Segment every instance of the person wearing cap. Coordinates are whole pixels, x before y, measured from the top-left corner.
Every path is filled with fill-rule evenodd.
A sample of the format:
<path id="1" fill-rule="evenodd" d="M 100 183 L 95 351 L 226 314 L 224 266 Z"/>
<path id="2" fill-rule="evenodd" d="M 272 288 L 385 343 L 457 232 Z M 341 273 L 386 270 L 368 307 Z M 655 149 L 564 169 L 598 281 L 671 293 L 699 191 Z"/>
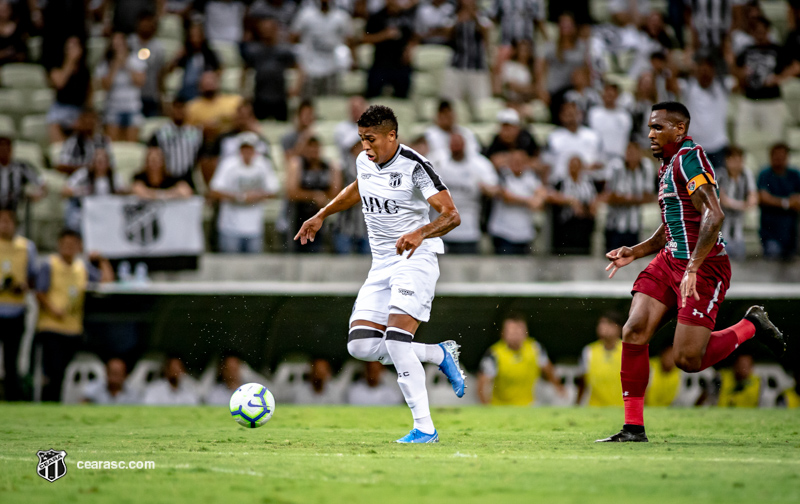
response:
<path id="1" fill-rule="evenodd" d="M 279 189 L 279 182 L 271 164 L 267 158 L 257 152 L 256 147 L 262 141 L 253 131 L 239 134 L 239 155 L 224 158 L 216 170 L 210 183 L 209 200 L 221 202 L 217 224 L 219 251 L 225 253 L 260 253 L 263 249 L 264 219 L 264 201 L 276 195 Z"/>
<path id="2" fill-rule="evenodd" d="M 500 125 L 500 129 L 484 152 L 484 155 L 492 161 L 496 168 L 499 168 L 506 164 L 505 159 L 510 152 L 516 150 L 522 150 L 526 152 L 528 156 L 536 156 L 539 150 L 538 146 L 534 138 L 526 129 L 522 128 L 520 117 L 517 111 L 511 108 L 507 108 L 498 112 L 497 117 L 497 121 Z"/>

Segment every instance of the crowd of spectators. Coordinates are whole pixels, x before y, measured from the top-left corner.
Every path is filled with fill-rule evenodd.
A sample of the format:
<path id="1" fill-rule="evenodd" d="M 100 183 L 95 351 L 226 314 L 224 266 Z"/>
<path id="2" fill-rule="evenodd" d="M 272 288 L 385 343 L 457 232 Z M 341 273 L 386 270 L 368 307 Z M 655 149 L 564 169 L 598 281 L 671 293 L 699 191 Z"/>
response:
<path id="1" fill-rule="evenodd" d="M 731 255 L 737 259 L 759 252 L 768 257 L 791 258 L 797 252 L 798 173 L 791 163 L 792 141 L 786 127 L 796 125 L 797 117 L 788 117 L 782 88 L 800 74 L 800 5 L 790 0 L 779 28 L 769 22 L 759 2 L 671 1 L 666 13 L 647 1 L 608 0 L 601 19 L 593 18 L 589 2 L 438 0 L 186 0 L 114 0 L 49 2 L 0 0 L 0 66 L 26 62 L 41 64 L 53 93 L 46 119 L 46 142 L 60 146 L 47 167 L 70 177 L 54 192 L 66 198 L 64 224 L 76 230 L 80 224 L 81 197 L 130 193 L 146 199 L 184 198 L 200 193 L 216 208 L 210 250 L 222 252 L 260 252 L 268 242 L 274 251 L 367 253 L 365 230 L 353 212 L 342 215 L 313 246 L 299 247 L 292 243 L 293 230 L 353 179 L 353 157 L 360 145 L 354 121 L 370 101 L 385 101 L 397 109 L 402 139 L 433 161 L 462 211 L 462 230 L 446 238 L 449 253 L 590 254 L 637 242 L 654 221 L 657 168 L 648 151 L 647 120 L 652 103 L 675 98 L 685 102 L 692 114 L 691 136 L 706 149 L 720 183 Z M 0 204 L 13 209 L 37 177 L 11 150 L 15 132 L 3 132 L 0 145 L 0 191 Z M 147 147 L 137 175 L 113 155 L 118 142 L 140 142 Z M 269 198 L 283 199 L 276 221 L 264 222 L 264 209 Z M 330 114 L 320 109 L 334 101 L 347 114 Z M 759 231 L 761 250 L 745 245 Z M 591 237 L 606 234 L 603 246 Z"/>

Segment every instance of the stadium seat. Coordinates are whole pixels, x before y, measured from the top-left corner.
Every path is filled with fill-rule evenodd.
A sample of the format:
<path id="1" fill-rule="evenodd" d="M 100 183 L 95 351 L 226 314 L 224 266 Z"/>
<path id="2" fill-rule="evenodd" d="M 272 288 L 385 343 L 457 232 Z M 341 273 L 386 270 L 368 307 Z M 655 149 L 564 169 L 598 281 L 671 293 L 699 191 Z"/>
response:
<path id="1" fill-rule="evenodd" d="M 46 155 L 48 159 L 51 166 L 55 166 L 59 158 L 63 144 L 63 142 L 54 142 L 49 145 L 47 149 Z"/>
<path id="2" fill-rule="evenodd" d="M 42 148 L 36 143 L 17 140 L 13 142 L 13 158 L 23 160 L 29 163 L 40 171 L 44 171 L 45 166 Z"/>
<path id="3" fill-rule="evenodd" d="M 280 144 L 281 138 L 294 126 L 288 122 L 282 122 L 270 120 L 260 122 L 262 128 L 263 134 L 267 139 L 271 145 L 273 147 Z"/>
<path id="4" fill-rule="evenodd" d="M 338 146 L 333 144 L 328 145 L 323 145 L 321 149 L 321 156 L 325 161 L 334 163 L 342 169 L 345 169 L 341 165 L 341 152 Z"/>
<path id="5" fill-rule="evenodd" d="M 3 87 L 21 89 L 38 89 L 47 88 L 48 84 L 45 71 L 41 65 L 29 63 L 9 63 L 0 67 L 0 81 Z"/>
<path id="6" fill-rule="evenodd" d="M 64 378 L 61 395 L 62 403 L 67 404 L 75 404 L 80 403 L 83 397 L 86 386 L 99 382 L 105 382 L 106 378 L 106 373 L 104 364 L 95 354 L 78 354 L 67 367 Z"/>
<path id="7" fill-rule="evenodd" d="M 347 96 L 359 95 L 363 95 L 366 87 L 366 72 L 359 70 L 344 73 L 341 77 L 340 84 L 340 93 Z"/>
<path id="8" fill-rule="evenodd" d="M 533 123 L 529 129 L 534 137 L 538 145 L 542 146 L 546 145 L 548 136 L 556 127 L 554 124 L 549 124 Z"/>
<path id="9" fill-rule="evenodd" d="M 403 125 L 416 122 L 417 118 L 417 113 L 414 101 L 407 99 L 384 97 L 380 97 L 371 100 L 370 104 L 379 104 L 387 106 L 393 109 L 398 120 L 400 129 L 402 130 Z"/>
<path id="10" fill-rule="evenodd" d="M 165 124 L 171 121 L 169 117 L 151 117 L 145 119 L 143 124 L 140 129 L 139 134 L 139 140 L 144 143 L 148 143 L 155 132 Z"/>
<path id="11" fill-rule="evenodd" d="M 787 133 L 787 142 L 790 148 L 795 151 L 800 150 L 800 128 L 794 127 L 796 128 L 790 128 Z"/>
<path id="12" fill-rule="evenodd" d="M 234 68 L 225 68 L 222 73 L 220 84 L 221 90 L 226 93 L 240 94 L 242 86 L 241 80 L 242 76 L 243 68 L 239 67 Z"/>
<path id="13" fill-rule="evenodd" d="M 496 123 L 469 123 L 464 125 L 466 127 L 473 132 L 479 141 L 484 147 L 490 144 L 500 128 Z"/>
<path id="14" fill-rule="evenodd" d="M 787 79 L 781 86 L 782 95 L 788 109 L 788 115 L 790 118 L 792 125 L 800 125 L 800 78 Z"/>
<path id="15" fill-rule="evenodd" d="M 303 382 L 303 378 L 309 371 L 309 364 L 306 362 L 282 362 L 277 368 L 273 376 L 273 387 L 272 391 L 275 397 L 276 401 L 284 401 L 291 400 L 294 395 L 294 389 Z"/>
<path id="16" fill-rule="evenodd" d="M 374 57 L 374 45 L 370 44 L 360 44 L 356 49 L 356 55 L 359 68 L 367 70 L 372 66 Z"/>
<path id="17" fill-rule="evenodd" d="M 317 121 L 314 123 L 313 130 L 315 135 L 319 140 L 323 146 L 328 145 L 334 145 L 334 141 L 333 138 L 335 129 L 340 121 L 336 120 L 337 121 Z"/>
<path id="18" fill-rule="evenodd" d="M 778 364 L 761 364 L 753 366 L 753 374 L 760 377 L 761 381 L 761 397 L 759 402 L 759 406 L 773 408 L 777 406 L 777 399 L 788 389 L 794 386 L 794 379 Z"/>
<path id="19" fill-rule="evenodd" d="M 21 114 L 25 108 L 26 100 L 25 94 L 22 90 L 16 89 L 0 89 L 0 113 L 5 114 L 12 115 L 12 116 Z"/>
<path id="20" fill-rule="evenodd" d="M 531 110 L 531 114 L 532 118 L 535 123 L 551 123 L 551 117 L 550 110 L 547 104 L 542 101 L 537 99 L 532 101 L 529 105 Z M 490 119 L 495 120 L 496 116 Z"/>
<path id="21" fill-rule="evenodd" d="M 8 135 L 12 138 L 16 137 L 16 128 L 14 120 L 11 116 L 5 115 L 0 115 L 0 134 Z"/>
<path id="22" fill-rule="evenodd" d="M 22 138 L 35 142 L 43 149 L 47 148 L 49 145 L 49 140 L 47 116 L 43 114 L 38 115 L 31 115 L 23 117 L 20 130 Z"/>
<path id="23" fill-rule="evenodd" d="M 167 38 L 158 38 L 159 41 L 164 49 L 166 62 L 168 63 L 172 61 L 183 47 L 183 42 L 178 40 Z"/>
<path id="24" fill-rule="evenodd" d="M 27 42 L 29 60 L 36 62 L 40 60 L 42 52 L 42 36 L 36 36 L 34 37 L 30 37 Z"/>
<path id="25" fill-rule="evenodd" d="M 430 73 L 415 71 L 412 75 L 412 82 L 411 93 L 415 100 L 417 97 L 438 97 L 440 93 L 440 83 L 436 76 Z"/>
<path id="26" fill-rule="evenodd" d="M 28 92 L 27 102 L 23 110 L 25 113 L 32 114 L 42 114 L 47 113 L 55 98 L 55 92 L 51 89 L 35 89 Z"/>
<path id="27" fill-rule="evenodd" d="M 134 175 L 143 169 L 146 146 L 140 143 L 134 142 L 113 142 L 111 147 L 114 157 L 116 165 L 115 167 L 118 174 L 126 183 L 130 183 Z"/>
<path id="28" fill-rule="evenodd" d="M 413 66 L 418 70 L 438 75 L 441 74 L 442 70 L 450 65 L 454 51 L 449 46 L 436 44 L 424 44 L 416 47 L 413 53 Z"/>
<path id="29" fill-rule="evenodd" d="M 506 104 L 504 100 L 500 98 L 490 97 L 480 101 L 478 105 L 477 117 L 472 118 L 472 123 L 484 122 L 491 123 L 495 123 L 497 114 L 501 110 L 506 108 Z M 462 122 L 466 121 L 466 117 L 460 119 Z"/>
<path id="30" fill-rule="evenodd" d="M 175 40 L 183 42 L 184 38 L 183 20 L 181 16 L 174 14 L 167 14 L 160 17 L 157 33 L 157 37 Z"/>
<path id="31" fill-rule="evenodd" d="M 243 67 L 243 63 L 240 55 L 238 46 L 235 43 L 223 41 L 210 41 L 210 45 L 217 55 L 223 68 Z"/>
<path id="32" fill-rule="evenodd" d="M 325 96 L 319 97 L 314 100 L 316 115 L 319 120 L 334 121 L 342 121 L 349 117 L 349 102 L 348 98 L 339 96 Z"/>
<path id="33" fill-rule="evenodd" d="M 164 80 L 165 93 L 169 98 L 173 98 L 180 90 L 182 85 L 183 79 L 183 69 L 177 68 L 167 75 Z"/>
<path id="34" fill-rule="evenodd" d="M 90 68 L 95 68 L 97 65 L 104 57 L 108 48 L 108 40 L 104 37 L 90 37 L 87 41 L 86 45 L 87 49 L 87 63 Z"/>

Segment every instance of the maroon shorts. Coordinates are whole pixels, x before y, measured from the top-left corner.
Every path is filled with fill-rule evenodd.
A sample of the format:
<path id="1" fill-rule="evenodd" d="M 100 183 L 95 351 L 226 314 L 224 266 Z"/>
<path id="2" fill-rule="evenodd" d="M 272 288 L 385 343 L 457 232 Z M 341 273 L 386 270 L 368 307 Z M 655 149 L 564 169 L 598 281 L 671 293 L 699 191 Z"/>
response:
<path id="1" fill-rule="evenodd" d="M 688 261 L 674 258 L 663 248 L 644 270 L 640 274 L 634 284 L 632 293 L 639 292 L 657 300 L 667 306 L 672 311 L 677 309 L 677 319 L 681 324 L 706 327 L 713 330 L 719 308 L 730 285 L 731 271 L 729 258 L 725 256 L 712 257 L 705 260 L 697 274 L 696 288 L 700 298 L 699 302 L 692 296 L 687 298 L 685 307 L 681 308 L 680 284 Z"/>

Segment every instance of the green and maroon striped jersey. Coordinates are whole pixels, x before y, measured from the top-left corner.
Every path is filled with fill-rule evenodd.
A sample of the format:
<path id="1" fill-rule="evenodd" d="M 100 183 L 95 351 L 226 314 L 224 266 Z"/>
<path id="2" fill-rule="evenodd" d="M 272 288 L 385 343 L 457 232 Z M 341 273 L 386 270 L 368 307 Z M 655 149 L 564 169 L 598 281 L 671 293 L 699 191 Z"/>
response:
<path id="1" fill-rule="evenodd" d="M 665 146 L 659 176 L 659 203 L 661 210 L 662 222 L 665 226 L 667 241 L 665 248 L 677 259 L 689 259 L 697 243 L 702 215 L 692 204 L 691 196 L 701 185 L 713 184 L 719 193 L 714 169 L 701 146 L 693 141 L 690 137 L 686 137 L 681 143 Z M 724 253 L 725 243 L 720 232 L 717 242 L 707 257 L 713 257 Z"/>

